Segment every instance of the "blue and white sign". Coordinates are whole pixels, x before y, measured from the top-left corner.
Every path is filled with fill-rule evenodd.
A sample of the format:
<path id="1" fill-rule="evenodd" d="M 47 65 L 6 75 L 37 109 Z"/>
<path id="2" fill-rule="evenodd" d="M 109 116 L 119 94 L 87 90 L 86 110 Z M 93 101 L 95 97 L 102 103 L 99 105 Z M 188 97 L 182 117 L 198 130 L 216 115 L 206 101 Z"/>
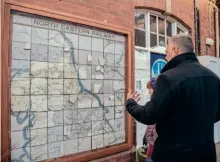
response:
<path id="1" fill-rule="evenodd" d="M 165 60 L 165 55 L 161 54 L 153 53 L 151 53 L 151 59 L 150 57 L 151 62 L 150 60 L 151 64 L 151 78 L 154 77 L 155 77 L 159 76 L 161 71 L 166 64 L 167 62 Z"/>
<path id="2" fill-rule="evenodd" d="M 155 61 L 152 67 L 152 77 L 157 77 L 160 73 L 160 72 L 163 68 L 165 66 L 166 62 L 164 59 L 159 59 Z"/>

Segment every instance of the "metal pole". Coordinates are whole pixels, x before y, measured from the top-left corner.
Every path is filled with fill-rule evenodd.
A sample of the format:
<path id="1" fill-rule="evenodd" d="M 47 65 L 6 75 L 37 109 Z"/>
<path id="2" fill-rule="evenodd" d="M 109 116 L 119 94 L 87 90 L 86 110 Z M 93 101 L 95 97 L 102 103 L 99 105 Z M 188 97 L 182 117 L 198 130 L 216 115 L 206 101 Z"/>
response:
<path id="1" fill-rule="evenodd" d="M 214 9 L 215 7 L 215 27 L 216 41 L 215 43 L 216 47 L 216 57 L 220 57 L 219 52 L 219 10 L 217 6 L 215 5 Z"/>
<path id="2" fill-rule="evenodd" d="M 197 41 L 197 20 L 196 7 L 196 0 L 193 0 L 194 6 L 194 29 L 195 43 L 195 53 L 198 54 Z"/>

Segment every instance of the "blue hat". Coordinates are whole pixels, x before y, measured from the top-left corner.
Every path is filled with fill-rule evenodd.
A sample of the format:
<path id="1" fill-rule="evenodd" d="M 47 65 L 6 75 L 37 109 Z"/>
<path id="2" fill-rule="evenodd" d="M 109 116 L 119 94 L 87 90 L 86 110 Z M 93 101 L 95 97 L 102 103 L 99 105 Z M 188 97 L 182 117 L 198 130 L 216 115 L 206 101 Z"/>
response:
<path id="1" fill-rule="evenodd" d="M 154 77 L 147 83 L 147 87 L 148 89 L 153 88 L 154 89 L 156 85 L 156 80 L 158 79 Z"/>

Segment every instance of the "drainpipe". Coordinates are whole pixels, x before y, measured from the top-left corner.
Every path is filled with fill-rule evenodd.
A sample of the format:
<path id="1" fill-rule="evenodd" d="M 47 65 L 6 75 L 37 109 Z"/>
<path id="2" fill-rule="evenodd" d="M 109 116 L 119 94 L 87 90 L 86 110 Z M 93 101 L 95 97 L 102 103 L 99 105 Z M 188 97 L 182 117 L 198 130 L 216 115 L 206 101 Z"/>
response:
<path id="1" fill-rule="evenodd" d="M 211 36 L 211 28 L 212 30 L 211 25 L 211 14 L 212 2 L 209 2 L 208 7 L 208 38 L 212 37 Z"/>
<path id="2" fill-rule="evenodd" d="M 212 3 L 213 5 L 212 1 L 209 1 L 208 6 L 208 17 L 207 32 L 207 38 L 211 38 L 211 32 L 212 28 L 210 27 L 212 26 L 211 21 L 211 10 L 213 7 Z M 209 55 L 210 49 L 209 45 L 206 45 L 206 55 Z"/>
<path id="3" fill-rule="evenodd" d="M 196 9 L 197 13 L 196 11 L 197 17 L 197 45 L 198 55 L 201 55 L 201 32 L 200 28 L 201 30 L 200 25 L 200 12 L 198 8 L 196 6 Z"/>
<path id="4" fill-rule="evenodd" d="M 198 54 L 197 41 L 197 33 L 196 35 L 197 29 L 197 20 L 196 7 L 196 0 L 193 0 L 194 6 L 194 28 L 195 42 L 195 53 Z"/>
<path id="5" fill-rule="evenodd" d="M 217 6 L 215 4 L 214 8 L 215 16 L 215 31 L 216 37 L 215 35 L 216 39 L 216 44 L 215 42 L 216 48 L 216 57 L 220 57 L 219 52 L 219 18 L 218 13 L 219 15 L 219 10 Z"/>

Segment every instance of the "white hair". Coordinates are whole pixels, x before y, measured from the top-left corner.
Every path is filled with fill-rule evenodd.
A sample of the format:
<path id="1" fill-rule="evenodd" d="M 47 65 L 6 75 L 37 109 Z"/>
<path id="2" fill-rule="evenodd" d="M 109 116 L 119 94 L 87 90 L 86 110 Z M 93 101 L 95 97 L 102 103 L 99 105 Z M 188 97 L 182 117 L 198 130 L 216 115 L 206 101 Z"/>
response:
<path id="1" fill-rule="evenodd" d="M 180 34 L 176 35 L 168 39 L 169 42 L 167 43 L 171 42 L 175 44 L 180 50 L 183 53 L 192 52 L 194 51 L 194 47 L 192 39 L 188 34 Z"/>

